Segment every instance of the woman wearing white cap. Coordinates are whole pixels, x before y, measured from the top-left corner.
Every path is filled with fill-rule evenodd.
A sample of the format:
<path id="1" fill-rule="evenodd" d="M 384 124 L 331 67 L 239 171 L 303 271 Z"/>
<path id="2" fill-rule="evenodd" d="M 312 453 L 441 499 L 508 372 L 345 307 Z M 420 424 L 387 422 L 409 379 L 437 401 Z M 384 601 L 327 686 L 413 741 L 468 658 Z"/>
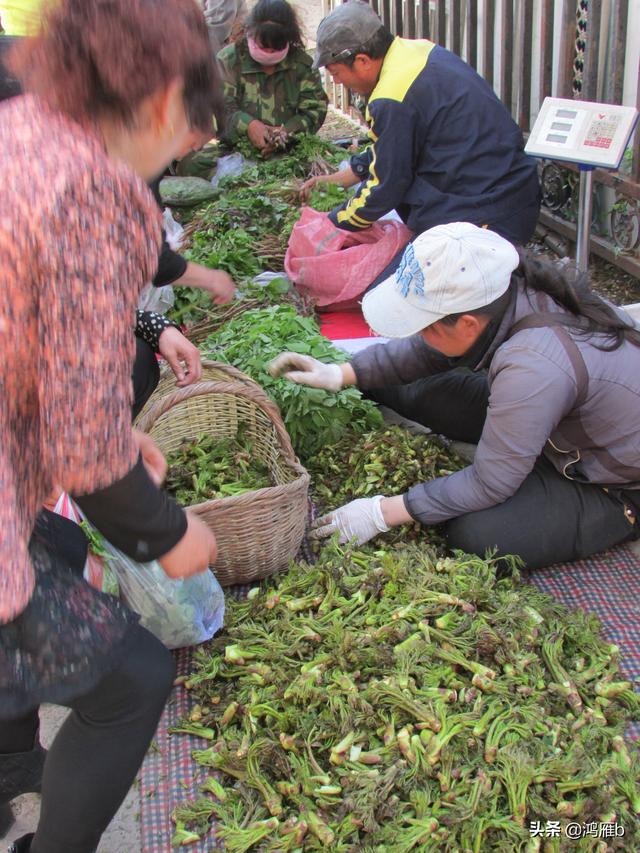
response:
<path id="1" fill-rule="evenodd" d="M 398 271 L 363 299 L 363 311 L 369 325 L 381 336 L 402 339 L 370 346 L 344 365 L 324 364 L 306 356 L 286 352 L 273 361 L 272 371 L 304 384 L 335 391 L 348 384 L 358 385 L 367 395 L 448 436 L 478 443 L 473 464 L 459 472 L 411 487 L 405 495 L 354 500 L 315 522 L 315 536 L 322 537 L 338 532 L 343 542 L 353 538 L 362 544 L 395 524 L 416 520 L 426 525 L 444 522 L 449 546 L 477 554 L 494 547 L 501 554 L 518 554 L 530 568 L 580 558 L 640 535 L 637 517 L 640 512 L 640 334 L 629 317 L 591 292 L 585 279 L 574 279 L 550 264 L 520 255 L 508 241 L 496 234 L 467 223 L 453 223 L 426 230 L 407 248 Z"/>

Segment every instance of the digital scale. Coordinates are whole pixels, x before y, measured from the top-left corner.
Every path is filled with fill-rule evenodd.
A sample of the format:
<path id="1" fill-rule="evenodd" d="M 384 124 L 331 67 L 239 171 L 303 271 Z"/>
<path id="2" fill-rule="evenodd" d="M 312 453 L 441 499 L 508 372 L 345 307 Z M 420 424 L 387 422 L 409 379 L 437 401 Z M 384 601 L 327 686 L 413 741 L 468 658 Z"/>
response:
<path id="1" fill-rule="evenodd" d="M 525 153 L 542 158 L 577 163 L 580 168 L 580 178 L 577 233 L 576 259 L 578 271 L 587 271 L 588 265 L 593 171 L 594 167 L 618 169 L 630 138 L 638 121 L 638 111 L 632 107 L 547 97 L 544 101 L 525 148 Z"/>

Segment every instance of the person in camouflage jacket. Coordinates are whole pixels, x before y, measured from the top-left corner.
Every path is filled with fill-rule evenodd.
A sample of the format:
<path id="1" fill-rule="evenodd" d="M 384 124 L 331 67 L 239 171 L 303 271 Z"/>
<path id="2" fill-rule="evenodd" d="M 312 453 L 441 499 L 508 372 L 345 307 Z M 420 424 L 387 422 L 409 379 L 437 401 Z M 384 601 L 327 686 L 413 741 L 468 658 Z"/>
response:
<path id="1" fill-rule="evenodd" d="M 312 60 L 303 48 L 301 32 L 294 11 L 286 0 L 260 0 L 251 13 L 247 22 L 245 36 L 239 41 L 224 48 L 218 55 L 225 77 L 224 90 L 227 114 L 226 140 L 233 143 L 247 135 L 255 147 L 268 154 L 272 143 L 273 131 L 283 129 L 283 138 L 299 133 L 315 133 L 321 126 L 326 115 L 328 100 L 322 86 L 319 73 L 311 68 Z"/>

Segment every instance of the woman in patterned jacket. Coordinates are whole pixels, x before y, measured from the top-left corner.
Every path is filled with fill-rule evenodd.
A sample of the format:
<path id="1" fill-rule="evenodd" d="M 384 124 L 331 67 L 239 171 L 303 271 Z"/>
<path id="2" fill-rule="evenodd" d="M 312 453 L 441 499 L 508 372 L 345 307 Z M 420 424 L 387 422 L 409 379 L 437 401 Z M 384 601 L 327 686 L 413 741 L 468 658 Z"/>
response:
<path id="1" fill-rule="evenodd" d="M 215 540 L 208 529 L 158 491 L 167 464 L 153 442 L 131 430 L 131 371 L 135 350 L 130 324 L 141 287 L 155 273 L 161 232 L 159 212 L 147 185 L 184 147 L 191 125 L 202 125 L 217 109 L 217 82 L 201 10 L 189 0 L 57 0 L 47 17 L 41 35 L 18 45 L 9 61 L 26 94 L 0 104 L 0 153 L 6 185 L 0 197 L 0 273 L 5 294 L 0 307 L 0 683 L 0 802 L 32 785 L 28 757 L 36 739 L 38 705 L 50 701 L 72 709 L 46 758 L 42 783 L 42 808 L 37 832 L 14 843 L 13 850 L 37 853 L 91 853 L 124 797 L 149 745 L 175 674 L 171 656 L 122 603 L 92 589 L 34 529 L 40 506 L 55 484 L 76 495 L 102 495 L 86 512 L 94 524 L 115 544 L 136 560 L 158 559 L 169 576 L 182 578 L 206 569 L 216 556 Z"/>

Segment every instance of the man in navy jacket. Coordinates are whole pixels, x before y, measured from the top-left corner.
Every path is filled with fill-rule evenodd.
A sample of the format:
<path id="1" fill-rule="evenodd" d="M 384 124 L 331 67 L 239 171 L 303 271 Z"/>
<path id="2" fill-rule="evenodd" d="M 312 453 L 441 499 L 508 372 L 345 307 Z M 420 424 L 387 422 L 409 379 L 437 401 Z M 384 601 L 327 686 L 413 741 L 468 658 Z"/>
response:
<path id="1" fill-rule="evenodd" d="M 320 23 L 314 67 L 326 66 L 333 79 L 367 99 L 366 117 L 372 144 L 363 154 L 354 156 L 349 167 L 329 179 L 344 186 L 362 182 L 354 196 L 329 214 L 339 228 L 358 232 L 395 209 L 410 229 L 418 234 L 438 224 L 463 220 L 495 231 L 512 242 L 523 244 L 531 238 L 538 216 L 540 197 L 536 163 L 524 153 L 524 141 L 520 130 L 488 84 L 458 56 L 428 40 L 408 40 L 392 36 L 369 5 L 359 0 L 348 0 Z"/>

